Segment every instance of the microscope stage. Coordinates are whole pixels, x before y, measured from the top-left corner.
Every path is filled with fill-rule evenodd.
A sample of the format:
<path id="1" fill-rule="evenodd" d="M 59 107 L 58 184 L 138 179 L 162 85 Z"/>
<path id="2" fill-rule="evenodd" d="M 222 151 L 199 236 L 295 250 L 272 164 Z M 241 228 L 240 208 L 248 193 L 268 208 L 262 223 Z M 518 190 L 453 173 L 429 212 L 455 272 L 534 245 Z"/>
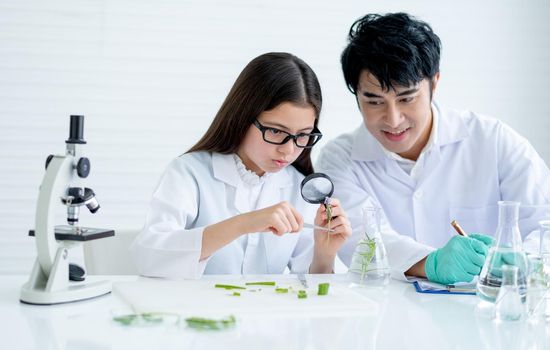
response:
<path id="1" fill-rule="evenodd" d="M 76 227 L 68 225 L 59 225 L 55 227 L 55 239 L 60 241 L 64 240 L 71 241 L 88 241 L 103 238 L 114 236 L 115 234 L 114 230 L 108 229 L 94 228 L 82 227 L 78 227 L 79 231 L 77 231 Z M 35 230 L 29 230 L 29 236 L 35 236 Z"/>

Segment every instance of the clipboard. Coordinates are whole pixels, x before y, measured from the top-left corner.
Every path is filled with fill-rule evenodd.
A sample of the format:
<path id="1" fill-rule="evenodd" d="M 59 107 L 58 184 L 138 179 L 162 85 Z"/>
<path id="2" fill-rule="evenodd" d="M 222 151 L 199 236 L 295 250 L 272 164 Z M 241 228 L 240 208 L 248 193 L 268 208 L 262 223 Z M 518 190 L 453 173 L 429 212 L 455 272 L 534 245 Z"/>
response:
<path id="1" fill-rule="evenodd" d="M 420 281 L 414 281 L 413 284 L 415 288 L 416 292 L 420 293 L 431 294 L 449 294 L 472 295 L 476 295 L 475 287 L 469 286 L 442 285 L 430 282 L 428 287 Z"/>

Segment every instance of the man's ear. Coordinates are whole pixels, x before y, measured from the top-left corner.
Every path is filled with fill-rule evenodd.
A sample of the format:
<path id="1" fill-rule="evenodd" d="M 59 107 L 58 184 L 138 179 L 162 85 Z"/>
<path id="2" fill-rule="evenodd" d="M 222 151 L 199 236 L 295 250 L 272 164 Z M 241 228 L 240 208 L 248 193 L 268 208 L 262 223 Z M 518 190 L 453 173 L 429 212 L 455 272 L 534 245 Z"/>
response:
<path id="1" fill-rule="evenodd" d="M 434 76 L 432 79 L 431 90 L 431 95 L 433 96 L 435 92 L 438 82 L 440 78 L 440 72 L 438 71 Z"/>

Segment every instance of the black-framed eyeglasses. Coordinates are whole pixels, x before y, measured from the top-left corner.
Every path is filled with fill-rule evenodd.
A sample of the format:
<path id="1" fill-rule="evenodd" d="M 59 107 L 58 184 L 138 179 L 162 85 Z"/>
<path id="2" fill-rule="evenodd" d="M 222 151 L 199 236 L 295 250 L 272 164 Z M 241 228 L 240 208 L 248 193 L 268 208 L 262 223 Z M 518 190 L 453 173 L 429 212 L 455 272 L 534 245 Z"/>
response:
<path id="1" fill-rule="evenodd" d="M 268 143 L 279 145 L 285 144 L 287 142 L 292 139 L 296 146 L 300 148 L 311 148 L 322 138 L 322 134 L 316 127 L 313 133 L 299 133 L 295 135 L 279 129 L 262 125 L 259 121 L 255 120 L 254 125 L 261 131 L 264 141 Z"/>

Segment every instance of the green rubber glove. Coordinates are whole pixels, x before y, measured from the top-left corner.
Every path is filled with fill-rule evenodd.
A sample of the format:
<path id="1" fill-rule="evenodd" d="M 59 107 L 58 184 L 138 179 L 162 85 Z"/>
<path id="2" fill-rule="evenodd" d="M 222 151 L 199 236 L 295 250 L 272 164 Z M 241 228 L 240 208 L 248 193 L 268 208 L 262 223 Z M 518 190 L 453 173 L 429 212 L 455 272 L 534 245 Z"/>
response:
<path id="1" fill-rule="evenodd" d="M 525 253 L 521 251 L 519 252 L 500 252 L 496 251 L 493 256 L 490 267 L 491 274 L 499 278 L 503 277 L 502 276 L 502 265 L 508 265 L 517 266 L 519 270 L 519 279 L 525 278 L 525 277 L 529 270 L 529 262 Z"/>
<path id="2" fill-rule="evenodd" d="M 494 245 L 494 238 L 487 235 L 482 234 L 478 233 L 472 233 L 468 236 L 482 242 L 489 248 Z"/>
<path id="3" fill-rule="evenodd" d="M 473 234 L 469 237 L 457 236 L 452 237 L 445 246 L 429 254 L 425 264 L 425 270 L 428 280 L 444 284 L 451 284 L 459 282 L 470 282 L 477 275 L 481 272 L 489 247 L 490 246 L 484 242 L 491 243 L 484 235 Z"/>

